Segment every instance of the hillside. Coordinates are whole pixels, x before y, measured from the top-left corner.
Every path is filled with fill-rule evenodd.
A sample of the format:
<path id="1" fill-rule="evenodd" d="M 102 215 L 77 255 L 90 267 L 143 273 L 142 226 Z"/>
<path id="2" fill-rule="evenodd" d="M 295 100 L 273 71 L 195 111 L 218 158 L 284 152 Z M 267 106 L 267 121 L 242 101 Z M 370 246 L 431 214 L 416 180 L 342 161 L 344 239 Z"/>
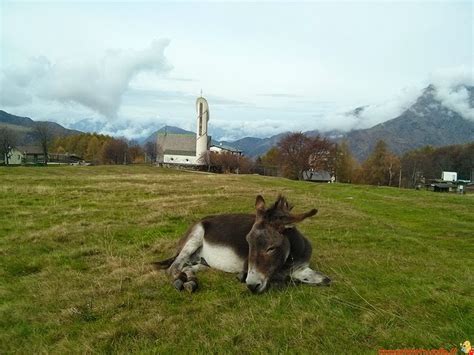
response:
<path id="1" fill-rule="evenodd" d="M 388 145 L 391 150 L 397 154 L 402 154 L 407 151 L 427 145 L 438 146 L 467 143 L 474 141 L 474 121 L 467 120 L 456 112 L 444 106 L 435 96 L 436 87 L 429 86 L 411 107 L 397 117 L 368 129 L 350 131 L 345 137 L 354 155 L 360 160 L 365 159 L 370 153 L 378 140 L 383 139 Z M 471 98 L 470 103 L 472 108 L 472 96 L 474 92 L 473 87 L 469 87 Z"/>
<path id="2" fill-rule="evenodd" d="M 250 175 L 220 175 L 184 172 L 147 166 L 93 166 L 89 167 L 0 168 L 0 287 L 2 304 L 0 310 L 0 353 L 160 353 L 274 353 L 276 349 L 296 354 L 374 354 L 380 349 L 453 349 L 473 333 L 472 293 L 474 260 L 471 256 L 474 200 L 471 195 L 443 194 L 421 191 L 340 184 L 317 184 Z M 201 287 L 193 294 L 177 292 L 164 272 L 153 271 L 150 263 L 173 255 L 177 241 L 192 223 L 205 216 L 220 213 L 253 213 L 256 194 L 262 194 L 270 205 L 279 193 L 285 193 L 297 212 L 318 208 L 318 215 L 299 224 L 299 230 L 307 236 L 313 245 L 311 265 L 333 278 L 332 287 L 314 287 L 289 283 L 273 286 L 265 294 L 253 295 L 233 275 L 209 269 L 196 274 Z"/>
<path id="3" fill-rule="evenodd" d="M 279 140 L 290 132 L 286 132 L 267 138 L 263 138 L 247 137 L 234 141 L 225 141 L 219 142 L 228 145 L 242 151 L 245 155 L 254 158 L 262 155 L 266 153 L 270 149 L 277 144 Z"/>
<path id="4" fill-rule="evenodd" d="M 35 142 L 34 125 L 39 122 L 45 122 L 50 130 L 53 136 L 57 137 L 83 133 L 80 131 L 68 129 L 59 124 L 54 122 L 42 121 L 35 121 L 28 117 L 23 117 L 10 114 L 0 109 L 0 126 L 4 126 L 9 128 L 16 132 L 18 136 L 19 140 L 18 145 L 29 144 Z"/>

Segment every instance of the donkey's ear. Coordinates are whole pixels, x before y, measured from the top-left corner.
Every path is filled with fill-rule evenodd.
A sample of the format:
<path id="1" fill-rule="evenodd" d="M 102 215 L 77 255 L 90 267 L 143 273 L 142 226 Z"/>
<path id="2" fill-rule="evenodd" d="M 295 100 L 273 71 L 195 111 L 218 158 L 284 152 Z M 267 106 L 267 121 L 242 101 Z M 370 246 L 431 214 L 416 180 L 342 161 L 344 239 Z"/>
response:
<path id="1" fill-rule="evenodd" d="M 265 211 L 265 202 L 264 198 L 260 195 L 259 194 L 256 198 L 255 207 L 257 211 L 261 211 L 261 212 Z"/>
<path id="2" fill-rule="evenodd" d="M 291 214 L 282 218 L 281 220 L 285 225 L 290 224 L 292 224 L 300 222 L 309 217 L 311 217 L 317 214 L 318 210 L 317 209 L 313 209 L 305 213 L 299 214 Z"/>

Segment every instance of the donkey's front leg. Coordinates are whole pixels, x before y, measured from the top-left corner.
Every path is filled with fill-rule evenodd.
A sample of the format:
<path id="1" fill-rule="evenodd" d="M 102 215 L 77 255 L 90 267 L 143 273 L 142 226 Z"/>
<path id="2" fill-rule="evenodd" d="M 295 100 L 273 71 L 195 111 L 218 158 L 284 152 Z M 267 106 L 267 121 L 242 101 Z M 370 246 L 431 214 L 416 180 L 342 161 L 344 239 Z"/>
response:
<path id="1" fill-rule="evenodd" d="M 208 266 L 207 266 L 203 264 L 194 264 L 196 265 L 188 266 L 184 267 L 183 272 L 186 276 L 186 281 L 183 282 L 182 288 L 191 293 L 197 290 L 198 286 L 198 280 L 197 282 L 196 272 L 204 269 L 208 269 Z"/>
<path id="2" fill-rule="evenodd" d="M 242 283 L 245 283 L 246 281 L 247 276 L 248 272 L 248 259 L 246 259 L 244 263 L 244 265 L 243 269 L 237 276 L 238 280 Z"/>
<path id="3" fill-rule="evenodd" d="M 329 286 L 332 280 L 327 276 L 310 268 L 308 265 L 303 265 L 290 271 L 290 276 L 291 280 L 303 283 L 321 286 Z"/>
<path id="4" fill-rule="evenodd" d="M 173 285 L 178 290 L 182 290 L 186 282 L 188 282 L 188 276 L 194 276 L 192 269 L 185 269 L 185 266 L 193 266 L 193 257 L 197 257 L 198 250 L 202 247 L 204 234 L 205 232 L 201 223 L 196 223 L 189 231 L 186 237 L 186 240 L 178 255 L 167 271 L 173 279 Z M 189 288 L 189 283 L 187 287 Z"/>

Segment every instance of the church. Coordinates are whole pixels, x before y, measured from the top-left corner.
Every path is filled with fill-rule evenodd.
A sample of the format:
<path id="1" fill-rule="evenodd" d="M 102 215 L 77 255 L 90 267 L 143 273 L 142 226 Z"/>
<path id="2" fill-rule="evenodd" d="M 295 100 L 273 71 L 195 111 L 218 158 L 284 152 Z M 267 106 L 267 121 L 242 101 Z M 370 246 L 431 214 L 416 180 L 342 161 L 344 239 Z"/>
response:
<path id="1" fill-rule="evenodd" d="M 201 96 L 196 100 L 197 122 L 197 128 L 196 135 L 192 134 L 181 134 L 162 132 L 157 135 L 157 149 L 158 153 L 157 162 L 161 164 L 166 164 L 192 166 L 199 166 L 206 165 L 207 157 L 211 147 L 211 138 L 208 134 L 209 110 L 209 106 L 207 100 Z"/>

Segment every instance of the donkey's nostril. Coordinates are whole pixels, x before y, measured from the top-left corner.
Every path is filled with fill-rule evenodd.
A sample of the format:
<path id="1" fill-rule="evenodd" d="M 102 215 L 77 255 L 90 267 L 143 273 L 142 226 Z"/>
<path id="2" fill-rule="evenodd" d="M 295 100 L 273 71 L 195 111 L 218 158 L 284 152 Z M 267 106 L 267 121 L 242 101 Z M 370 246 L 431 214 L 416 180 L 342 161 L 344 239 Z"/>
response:
<path id="1" fill-rule="evenodd" d="M 257 292 L 257 291 L 261 285 L 261 283 L 258 283 L 254 284 L 247 284 L 247 288 L 253 293 Z"/>

